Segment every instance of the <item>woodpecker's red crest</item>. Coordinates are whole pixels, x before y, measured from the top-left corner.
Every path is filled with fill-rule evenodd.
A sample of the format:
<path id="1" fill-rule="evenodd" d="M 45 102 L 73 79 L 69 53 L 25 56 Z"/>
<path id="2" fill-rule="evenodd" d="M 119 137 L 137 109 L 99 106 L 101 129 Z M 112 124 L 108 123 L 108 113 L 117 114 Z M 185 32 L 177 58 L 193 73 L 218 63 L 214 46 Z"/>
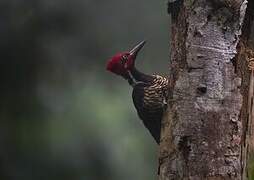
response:
<path id="1" fill-rule="evenodd" d="M 126 62 L 124 61 L 126 61 L 126 57 L 128 57 L 128 52 L 123 52 L 125 53 L 119 53 L 114 56 L 108 61 L 107 66 L 107 70 L 118 75 L 122 75 L 123 76 L 127 73 L 125 67 Z"/>
<path id="2" fill-rule="evenodd" d="M 142 41 L 137 45 L 130 51 L 129 52 L 125 52 L 119 53 L 114 56 L 108 61 L 107 66 L 107 70 L 118 75 L 120 75 L 124 77 L 126 77 L 128 73 L 127 71 L 131 69 L 135 66 L 135 60 L 138 53 L 141 50 L 145 43 L 145 41 Z"/>

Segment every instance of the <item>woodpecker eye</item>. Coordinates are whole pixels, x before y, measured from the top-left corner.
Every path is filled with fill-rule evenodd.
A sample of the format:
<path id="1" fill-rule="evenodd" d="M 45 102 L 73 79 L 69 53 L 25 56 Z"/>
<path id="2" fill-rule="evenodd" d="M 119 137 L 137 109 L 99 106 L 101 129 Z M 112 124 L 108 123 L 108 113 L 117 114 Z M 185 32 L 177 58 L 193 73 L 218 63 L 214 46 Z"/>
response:
<path id="1" fill-rule="evenodd" d="M 121 63 L 124 65 L 127 61 L 128 59 L 127 55 L 123 55 L 121 59 Z"/>

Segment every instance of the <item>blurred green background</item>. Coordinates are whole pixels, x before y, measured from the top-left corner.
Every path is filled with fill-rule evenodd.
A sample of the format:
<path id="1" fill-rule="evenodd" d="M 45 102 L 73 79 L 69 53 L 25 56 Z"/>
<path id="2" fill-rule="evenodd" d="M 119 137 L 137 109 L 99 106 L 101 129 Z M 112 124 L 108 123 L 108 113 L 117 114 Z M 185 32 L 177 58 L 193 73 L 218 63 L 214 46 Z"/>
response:
<path id="1" fill-rule="evenodd" d="M 0 180 L 99 180 L 132 179 L 143 180 L 156 179 L 157 169 L 157 146 L 137 116 L 131 97 L 131 88 L 122 78 L 106 72 L 105 67 L 106 61 L 118 51 L 124 51 L 129 49 L 138 42 L 144 39 L 148 41 L 143 51 L 139 56 L 137 62 L 138 68 L 147 73 L 154 73 L 167 74 L 169 54 L 169 18 L 166 11 L 166 1 L 146 0 L 109 0 L 105 1 L 99 0 L 0 0 L 0 37 L 1 53 L 0 78 L 1 82 L 0 105 Z"/>

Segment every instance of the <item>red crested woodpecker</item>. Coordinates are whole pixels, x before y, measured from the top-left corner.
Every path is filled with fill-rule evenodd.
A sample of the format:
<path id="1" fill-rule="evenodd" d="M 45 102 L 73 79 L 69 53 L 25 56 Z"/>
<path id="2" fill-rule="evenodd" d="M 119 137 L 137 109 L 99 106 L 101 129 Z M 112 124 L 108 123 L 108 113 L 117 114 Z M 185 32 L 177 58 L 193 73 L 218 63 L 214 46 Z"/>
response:
<path id="1" fill-rule="evenodd" d="M 161 118 L 162 119 L 163 112 L 167 104 L 167 88 L 168 82 L 167 78 L 157 75 L 148 75 L 143 73 L 136 69 L 135 62 L 137 55 L 144 45 L 146 41 L 142 41 L 131 50 L 127 52 L 118 53 L 109 60 L 107 64 L 107 70 L 117 75 L 119 75 L 126 79 L 133 88 L 132 96 L 135 107 L 140 118 L 145 126 L 150 132 L 153 137 L 154 137 L 155 141 L 159 144 L 160 140 Z"/>

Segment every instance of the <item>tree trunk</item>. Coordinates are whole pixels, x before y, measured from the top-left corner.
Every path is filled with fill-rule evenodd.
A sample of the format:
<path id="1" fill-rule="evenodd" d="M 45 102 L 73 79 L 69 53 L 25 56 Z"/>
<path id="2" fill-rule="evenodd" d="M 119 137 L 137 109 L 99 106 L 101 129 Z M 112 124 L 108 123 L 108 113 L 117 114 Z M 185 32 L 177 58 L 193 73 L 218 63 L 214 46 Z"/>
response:
<path id="1" fill-rule="evenodd" d="M 254 47 L 254 24 L 253 20 L 254 2 L 249 2 L 245 20 L 244 19 L 248 0 L 171 0 L 170 6 L 174 5 L 172 15 L 171 55 L 169 83 L 169 93 L 168 108 L 164 115 L 162 126 L 159 162 L 159 176 L 160 180 L 179 180 L 184 179 L 203 180 L 207 179 L 212 180 L 228 179 L 243 180 L 250 178 L 250 172 L 251 168 L 247 166 L 248 159 L 251 159 L 250 152 L 254 152 L 253 143 L 254 136 L 251 132 L 253 128 L 251 121 L 254 115 L 253 100 L 253 84 L 254 52 L 251 51 Z"/>

